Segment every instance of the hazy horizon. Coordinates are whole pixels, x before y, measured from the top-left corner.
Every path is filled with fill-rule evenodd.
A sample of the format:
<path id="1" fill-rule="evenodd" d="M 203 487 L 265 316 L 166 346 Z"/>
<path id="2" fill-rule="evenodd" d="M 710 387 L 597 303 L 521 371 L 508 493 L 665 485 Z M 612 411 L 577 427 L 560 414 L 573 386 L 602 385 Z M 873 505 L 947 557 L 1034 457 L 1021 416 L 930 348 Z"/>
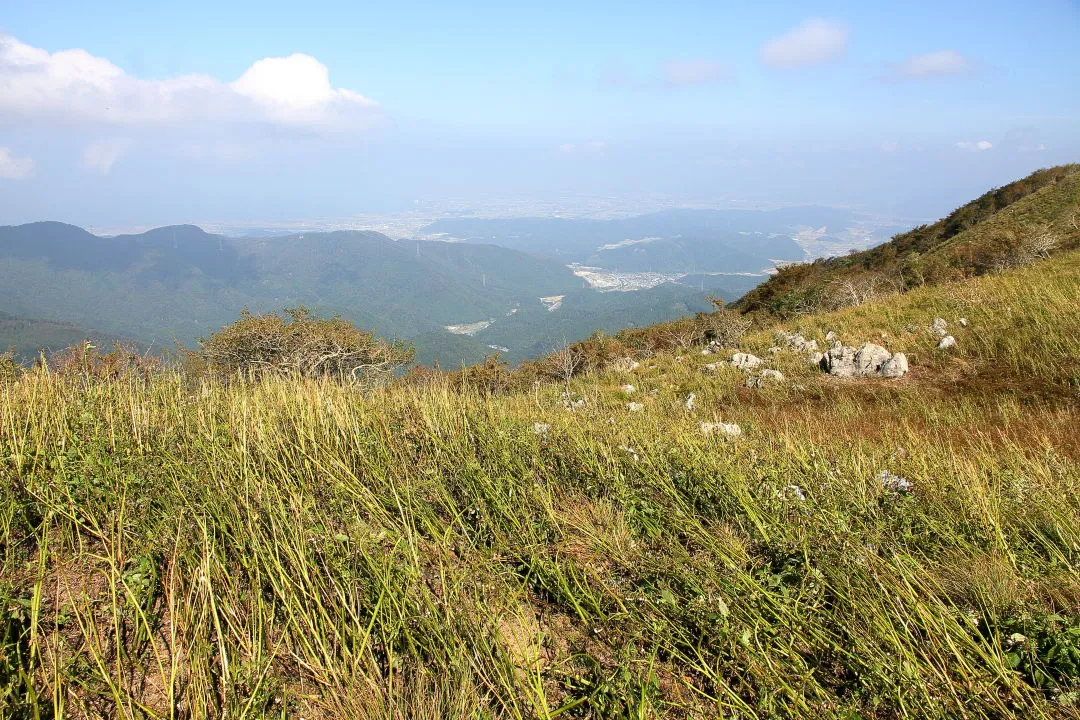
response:
<path id="1" fill-rule="evenodd" d="M 1080 65 L 1080 9 L 1071 2 L 1043 2 L 1033 6 L 918 3 L 898 14 L 846 1 L 735 10 L 684 3 L 656 10 L 637 6 L 550 4 L 536 10 L 481 4 L 468 7 L 356 8 L 340 2 L 296 9 L 271 3 L 192 3 L 172 7 L 114 3 L 110 12 L 66 2 L 44 5 L 16 0 L 0 17 L 0 225 L 54 219 L 99 229 L 179 223 L 268 223 L 499 202 L 515 197 L 549 210 L 569 196 L 582 208 L 612 199 L 645 212 L 666 205 L 736 206 L 822 204 L 908 218 L 936 218 L 969 198 L 1042 167 L 1080 160 L 1080 78 L 1067 68 Z"/>

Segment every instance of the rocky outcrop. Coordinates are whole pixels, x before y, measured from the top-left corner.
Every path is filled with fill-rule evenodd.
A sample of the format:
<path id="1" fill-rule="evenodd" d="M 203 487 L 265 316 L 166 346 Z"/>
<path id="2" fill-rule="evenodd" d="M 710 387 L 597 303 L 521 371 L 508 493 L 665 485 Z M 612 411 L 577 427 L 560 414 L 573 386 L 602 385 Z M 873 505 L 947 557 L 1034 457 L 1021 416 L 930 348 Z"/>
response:
<path id="1" fill-rule="evenodd" d="M 871 343 L 867 343 L 857 349 L 836 341 L 819 362 L 820 367 L 826 372 L 834 376 L 844 378 L 871 377 L 875 376 L 892 378 L 901 377 L 908 371 L 907 357 L 901 353 L 894 355 L 882 346 Z"/>
<path id="2" fill-rule="evenodd" d="M 754 355 L 747 353 L 737 353 L 731 358 L 730 363 L 734 366 L 740 369 L 745 370 L 756 368 L 763 363 L 762 359 Z"/>
<path id="3" fill-rule="evenodd" d="M 777 340 L 793 351 L 798 352 L 813 353 L 819 350 L 818 344 L 816 340 L 808 340 L 798 333 L 789 333 L 780 331 L 775 334 Z"/>

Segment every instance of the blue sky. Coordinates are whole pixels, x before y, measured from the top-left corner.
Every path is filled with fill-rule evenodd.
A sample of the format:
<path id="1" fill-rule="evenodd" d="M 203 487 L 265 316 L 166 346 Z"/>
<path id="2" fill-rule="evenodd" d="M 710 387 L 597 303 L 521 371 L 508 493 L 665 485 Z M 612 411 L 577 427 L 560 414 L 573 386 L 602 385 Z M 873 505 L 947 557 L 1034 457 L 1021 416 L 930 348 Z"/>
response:
<path id="1" fill-rule="evenodd" d="M 1039 167 L 1080 158 L 1080 6 L 1076 2 L 990 3 L 778 3 L 755 9 L 743 3 L 384 3 L 48 3 L 8 0 L 0 12 L 0 224 L 52 217 L 92 225 L 223 220 L 266 220 L 390 210 L 421 200 L 474 199 L 509 193 L 546 198 L 566 193 L 643 197 L 659 195 L 689 202 L 819 202 L 916 215 L 937 215 L 976 193 Z"/>

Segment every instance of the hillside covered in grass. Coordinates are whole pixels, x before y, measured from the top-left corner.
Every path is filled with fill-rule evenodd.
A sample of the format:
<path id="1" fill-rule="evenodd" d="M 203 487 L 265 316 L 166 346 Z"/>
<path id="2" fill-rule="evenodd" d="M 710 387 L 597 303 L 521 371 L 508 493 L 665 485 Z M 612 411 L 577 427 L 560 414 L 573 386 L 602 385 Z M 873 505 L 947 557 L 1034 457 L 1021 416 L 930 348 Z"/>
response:
<path id="1" fill-rule="evenodd" d="M 223 382 L 169 371 L 111 380 L 38 368 L 0 385 L 0 717 L 605 718 L 1070 718 L 1080 714 L 1080 315 L 1080 253 L 1073 251 L 1018 269 L 924 287 L 877 302 L 759 328 L 729 347 L 660 349 L 558 382 L 473 386 L 468 373 L 414 375 L 380 388 L 293 379 Z M 830 331 L 851 344 L 873 341 L 910 357 L 911 371 L 898 380 L 832 378 L 790 349 L 772 351 L 779 330 L 822 341 Z M 755 353 L 784 379 L 755 387 L 737 367 L 720 362 L 738 349 Z M 948 321 L 957 345 L 943 351 L 930 328 L 937 317 Z"/>
<path id="2" fill-rule="evenodd" d="M 988 192 L 933 224 L 920 226 L 872 249 L 804 264 L 790 265 L 744 296 L 735 306 L 743 310 L 784 318 L 863 302 L 886 294 L 1020 266 L 1059 251 L 1080 247 L 1080 165 L 1072 164 L 1036 171 L 1027 177 Z"/>

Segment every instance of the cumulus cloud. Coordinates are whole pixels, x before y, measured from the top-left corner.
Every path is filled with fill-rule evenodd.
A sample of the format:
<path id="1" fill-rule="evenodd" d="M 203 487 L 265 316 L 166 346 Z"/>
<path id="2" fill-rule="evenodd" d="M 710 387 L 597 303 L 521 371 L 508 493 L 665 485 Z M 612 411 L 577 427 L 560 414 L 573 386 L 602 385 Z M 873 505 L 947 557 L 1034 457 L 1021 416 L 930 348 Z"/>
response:
<path id="1" fill-rule="evenodd" d="M 979 141 L 961 141 L 954 144 L 958 149 L 974 152 L 980 152 L 992 149 L 993 145 L 990 141 L 984 140 Z"/>
<path id="2" fill-rule="evenodd" d="M 10 36 L 0 36 L 0 113 L 24 117 L 90 121 L 120 125 L 250 121 L 348 130 L 369 127 L 378 119 L 378 104 L 355 92 L 332 87 L 327 67 L 311 56 L 301 54 L 258 60 L 231 84 L 203 74 L 188 74 L 161 80 L 148 80 L 134 77 L 106 59 L 97 57 L 79 48 L 51 53 L 25 44 Z"/>
<path id="3" fill-rule="evenodd" d="M 130 141 L 122 138 L 113 138 L 96 142 L 86 147 L 83 153 L 83 163 L 85 167 L 98 171 L 103 175 L 108 175 L 114 165 L 119 158 L 130 146 Z"/>
<path id="4" fill-rule="evenodd" d="M 9 147 L 0 147 L 0 179 L 20 180 L 30 175 L 34 168 L 34 163 L 32 159 L 28 157 L 15 157 Z"/>
<path id="5" fill-rule="evenodd" d="M 733 72 L 731 68 L 724 64 L 705 59 L 690 59 L 688 60 L 673 60 L 664 64 L 662 69 L 663 85 L 672 88 L 678 88 L 709 85 L 733 80 Z"/>
<path id="6" fill-rule="evenodd" d="M 848 36 L 847 27 L 812 17 L 783 35 L 770 39 L 761 49 L 760 56 L 763 63 L 774 68 L 785 69 L 822 63 L 841 57 L 846 51 Z"/>
<path id="7" fill-rule="evenodd" d="M 975 66 L 970 60 L 960 53 L 954 50 L 942 50 L 921 54 L 913 55 L 904 62 L 894 67 L 891 77 L 895 79 L 925 80 L 951 76 L 967 74 L 973 71 Z"/>

